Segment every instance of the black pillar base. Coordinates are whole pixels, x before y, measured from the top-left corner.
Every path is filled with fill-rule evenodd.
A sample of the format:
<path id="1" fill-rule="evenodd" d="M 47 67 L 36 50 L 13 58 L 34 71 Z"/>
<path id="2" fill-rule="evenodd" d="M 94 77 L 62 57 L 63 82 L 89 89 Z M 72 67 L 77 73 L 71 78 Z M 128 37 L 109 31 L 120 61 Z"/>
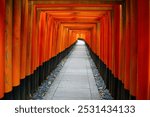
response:
<path id="1" fill-rule="evenodd" d="M 31 76 L 32 75 L 28 76 L 24 79 L 26 79 L 25 82 L 26 87 L 25 98 L 26 100 L 31 98 L 31 83 L 30 85 L 31 80 Z"/>
<path id="2" fill-rule="evenodd" d="M 136 100 L 136 97 L 131 95 L 129 97 L 130 100 Z"/>
<path id="3" fill-rule="evenodd" d="M 20 86 L 15 86 L 17 87 L 13 87 L 13 91 L 12 92 L 13 96 L 13 100 L 20 100 L 21 99 L 20 94 Z"/>
<path id="4" fill-rule="evenodd" d="M 4 98 L 4 100 L 13 100 L 13 93 L 11 92 L 7 93 L 5 93 Z"/>
<path id="5" fill-rule="evenodd" d="M 20 86 L 20 98 L 21 100 L 25 100 L 25 98 L 26 94 L 25 96 L 26 88 L 26 83 L 25 78 L 23 79 L 21 79 Z"/>

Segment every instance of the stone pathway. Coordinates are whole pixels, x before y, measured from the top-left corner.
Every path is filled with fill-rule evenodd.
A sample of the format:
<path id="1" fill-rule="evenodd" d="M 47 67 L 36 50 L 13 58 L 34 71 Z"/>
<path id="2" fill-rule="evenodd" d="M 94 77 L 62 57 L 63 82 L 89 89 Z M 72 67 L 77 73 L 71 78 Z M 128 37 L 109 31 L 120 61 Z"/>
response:
<path id="1" fill-rule="evenodd" d="M 96 100 L 100 99 L 100 97 L 95 81 L 92 70 L 91 68 L 89 59 L 87 53 L 87 49 L 84 42 L 82 41 L 78 41 L 71 54 L 67 60 L 63 67 L 60 71 L 55 80 L 50 87 L 43 99 L 48 100 Z"/>

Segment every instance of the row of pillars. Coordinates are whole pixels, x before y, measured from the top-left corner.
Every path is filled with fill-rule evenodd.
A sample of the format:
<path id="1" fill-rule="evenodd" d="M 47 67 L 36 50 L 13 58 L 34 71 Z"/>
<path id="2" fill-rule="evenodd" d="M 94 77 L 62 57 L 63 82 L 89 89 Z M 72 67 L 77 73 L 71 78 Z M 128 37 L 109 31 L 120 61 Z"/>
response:
<path id="1" fill-rule="evenodd" d="M 112 4 L 112 10 L 106 12 L 106 14 L 102 16 L 96 24 L 88 24 L 87 29 L 86 24 L 78 25 L 85 28 L 85 30 L 70 30 L 68 27 L 78 24 L 62 24 L 51 15 L 47 15 L 47 11 L 39 11 L 37 8 L 38 5 L 34 5 L 27 0 L 0 0 L 0 98 L 20 99 L 24 99 L 34 92 L 49 72 L 49 70 L 47 71 L 48 66 L 56 66 L 51 64 L 57 61 L 57 57 L 62 58 L 62 52 L 69 48 L 69 46 L 75 43 L 76 39 L 80 37 L 78 34 L 83 34 L 86 42 L 91 50 L 91 54 L 104 79 L 104 80 L 112 95 L 116 99 L 150 99 L 150 38 L 149 36 L 150 32 L 149 28 L 150 26 L 149 19 L 150 4 L 149 0 L 126 0 L 121 4 Z M 35 87 L 29 86 L 35 84 Z M 40 73 L 45 75 L 39 76 Z M 14 96 L 17 92 L 18 96 Z M 30 88 L 32 89 L 30 93 Z"/>
<path id="2" fill-rule="evenodd" d="M 48 71 L 50 65 L 53 66 L 57 66 L 51 63 L 56 62 L 56 59 L 64 57 L 62 53 L 68 49 L 76 40 L 76 33 L 71 30 L 68 30 L 68 28 L 60 26 L 60 23 L 51 16 L 47 16 L 46 12 L 42 12 L 38 13 L 36 7 L 33 7 L 32 3 L 27 0 L 0 0 L 0 99 L 29 99 L 29 98 L 43 81 L 39 74 L 41 74 L 42 69 L 45 78 L 49 73 L 52 68 Z"/>
<path id="3" fill-rule="evenodd" d="M 150 28 L 150 4 L 149 0 L 125 0 L 125 3 L 121 5 L 114 5 L 113 10 L 109 12 L 104 16 L 100 20 L 97 26 L 97 38 L 94 38 L 87 35 L 85 39 L 88 45 L 91 50 L 97 65 L 100 70 L 100 72 L 103 77 L 108 88 L 109 88 L 112 95 L 115 99 L 150 99 Z"/>

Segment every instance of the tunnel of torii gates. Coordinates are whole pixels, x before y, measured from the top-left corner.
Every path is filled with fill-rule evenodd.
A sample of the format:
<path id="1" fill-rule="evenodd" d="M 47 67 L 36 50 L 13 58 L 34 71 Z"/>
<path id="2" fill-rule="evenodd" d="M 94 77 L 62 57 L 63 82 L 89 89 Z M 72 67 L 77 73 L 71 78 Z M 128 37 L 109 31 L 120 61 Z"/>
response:
<path id="1" fill-rule="evenodd" d="M 0 0 L 0 99 L 30 99 L 33 94 L 50 73 L 57 65 L 62 58 L 69 52 L 77 40 L 79 38 L 84 39 L 92 57 L 110 92 L 114 99 L 150 99 L 150 25 L 150 0 Z"/>

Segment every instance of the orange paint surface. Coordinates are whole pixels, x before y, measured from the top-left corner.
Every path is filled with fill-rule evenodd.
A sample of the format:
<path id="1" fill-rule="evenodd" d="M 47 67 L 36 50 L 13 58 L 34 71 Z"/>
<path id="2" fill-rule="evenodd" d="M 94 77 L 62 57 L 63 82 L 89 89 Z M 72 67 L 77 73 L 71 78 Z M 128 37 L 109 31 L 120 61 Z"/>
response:
<path id="1" fill-rule="evenodd" d="M 27 41 L 28 35 L 27 37 L 28 32 L 27 34 L 28 28 L 28 0 L 24 0 L 23 2 L 22 0 L 22 8 L 21 15 L 22 13 L 21 17 L 22 15 L 21 20 L 22 20 L 21 23 L 21 67 L 20 71 L 21 79 L 24 79 L 26 75 L 26 63 L 27 65 L 26 60 L 27 52 L 26 54 L 27 50 Z"/>
<path id="2" fill-rule="evenodd" d="M 149 35 L 149 29 L 147 29 L 150 22 L 149 15 L 147 14 L 150 14 L 149 7 L 150 7 L 149 5 L 149 1 L 145 0 L 141 1 L 142 0 L 138 0 L 138 20 L 137 18 L 138 24 L 138 50 L 137 69 L 137 89 L 136 91 L 137 95 L 137 99 L 147 99 L 148 95 L 148 90 L 149 86 L 148 82 L 150 77 L 149 76 L 149 46 L 150 46 L 149 43 L 150 40 Z"/>
<path id="3" fill-rule="evenodd" d="M 14 13 L 13 18 L 13 40 L 12 44 L 13 43 L 12 47 L 13 53 L 12 52 L 13 56 L 13 64 L 12 62 L 13 66 L 13 78 L 12 76 L 13 80 L 13 86 L 19 86 L 20 82 L 20 48 L 21 32 L 21 4 L 20 0 L 14 0 L 14 3 L 13 8 L 14 6 L 13 13 Z"/>
<path id="4" fill-rule="evenodd" d="M 0 25 L 1 23 L 0 30 L 0 97 L 1 99 L 4 95 L 4 72 L 5 60 L 5 56 L 4 58 L 5 54 L 4 50 L 5 40 L 5 31 L 4 33 L 5 25 L 5 0 L 1 0 L 0 3 L 0 18 L 1 16 L 0 21 Z"/>
<path id="5" fill-rule="evenodd" d="M 7 22 L 6 26 L 5 41 L 5 93 L 7 93 L 11 91 L 12 91 L 12 11 L 13 5 L 12 7 L 13 3 L 12 5 L 12 0 L 6 0 L 6 22 Z"/>

